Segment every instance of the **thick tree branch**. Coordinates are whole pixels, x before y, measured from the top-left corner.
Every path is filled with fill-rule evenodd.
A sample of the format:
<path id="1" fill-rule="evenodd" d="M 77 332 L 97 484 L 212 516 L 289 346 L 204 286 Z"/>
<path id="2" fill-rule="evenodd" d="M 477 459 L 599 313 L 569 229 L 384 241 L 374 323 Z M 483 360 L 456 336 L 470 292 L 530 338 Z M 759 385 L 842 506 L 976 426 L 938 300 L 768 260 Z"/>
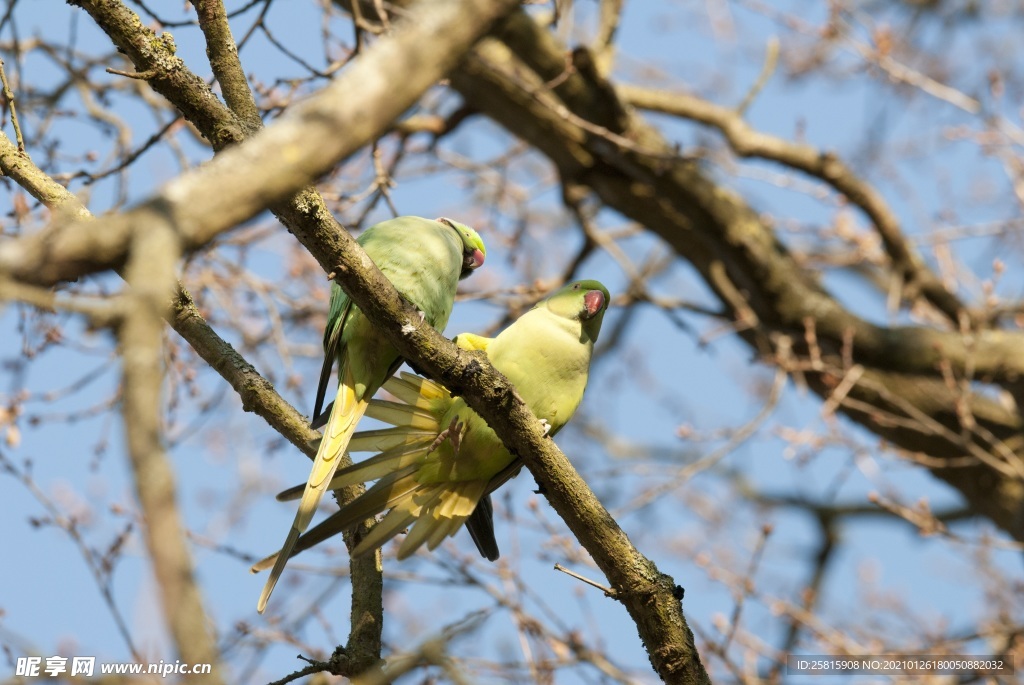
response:
<path id="1" fill-rule="evenodd" d="M 309 427 L 307 419 L 276 393 L 272 385 L 227 342 L 207 324 L 196 307 L 190 294 L 178 282 L 170 311 L 166 312 L 167 321 L 211 367 L 215 369 L 239 393 L 245 410 L 254 412 L 266 420 L 268 424 L 311 458 L 315 456 L 315 443 L 321 435 Z M 19 154 L 13 142 L 0 131 L 0 170 L 58 216 L 68 216 L 83 220 L 93 217 L 87 208 L 66 188 L 55 181 L 23 155 Z M 59 302 L 53 302 L 51 293 L 50 301 L 34 303 L 40 306 L 61 306 Z"/>
<path id="2" fill-rule="evenodd" d="M 188 121 L 192 122 L 217 149 L 244 138 L 242 127 L 229 110 L 219 105 L 216 95 L 203 79 L 188 69 L 184 62 L 176 55 L 176 46 L 172 35 L 166 31 L 159 36 L 119 0 L 70 0 L 70 4 L 80 7 L 89 13 L 111 39 L 117 48 L 131 60 L 137 72 L 148 74 L 147 83 L 162 94 L 173 91 L 181 95 L 174 103 Z"/>
<path id="3" fill-rule="evenodd" d="M 262 121 L 238 55 L 238 49 L 232 35 L 223 0 L 198 0 L 195 5 L 200 26 L 206 39 L 207 52 L 214 75 L 221 87 L 225 102 L 247 133 L 251 134 L 262 128 Z"/>
<path id="4" fill-rule="evenodd" d="M 173 303 L 165 315 L 170 324 L 210 366 L 224 378 L 239 395 L 244 409 L 260 416 L 275 430 L 312 460 L 321 434 L 310 428 L 308 420 L 278 394 L 271 384 L 203 319 L 189 294 L 179 283 Z M 333 672 L 349 675 L 365 671 L 379 661 L 382 623 L 382 578 L 375 557 L 369 556 L 352 561 L 350 573 L 354 589 L 351 611 L 352 628 L 347 645 L 337 660 Z M 56 213 L 69 213 L 83 219 L 92 216 L 76 197 L 17 152 L 13 143 L 0 132 L 0 169 Z M 0 298 L 29 299 L 19 295 L 27 288 L 38 294 L 40 289 L 9 282 L 0 282 Z M 361 485 L 336 493 L 340 503 L 351 501 L 364 491 Z M 98 310 L 80 305 L 76 310 L 88 315 L 95 324 L 98 316 L 106 315 L 108 307 Z M 42 291 L 48 297 L 31 302 L 40 306 L 59 306 L 50 292 Z M 357 536 L 366 531 L 356 531 Z"/>
<path id="5" fill-rule="evenodd" d="M 158 37 L 143 27 L 137 16 L 118 1 L 81 3 L 141 72 L 154 73 L 149 83 L 183 112 L 219 150 L 242 140 L 262 125 L 255 111 L 246 102 L 251 99 L 220 3 L 202 3 L 198 8 L 213 67 L 236 117 L 226 110 L 205 84 L 166 49 L 173 46 L 169 36 Z M 492 6 L 469 2 L 432 8 L 431 21 L 415 23 L 410 35 L 398 34 L 392 74 L 363 59 L 342 78 L 351 83 L 333 86 L 336 99 L 347 90 L 362 93 L 350 109 L 351 117 L 380 123 L 381 130 L 443 72 L 445 60 L 449 62 L 501 13 L 516 4 L 507 0 Z M 311 453 L 309 430 L 300 416 L 272 390 L 263 378 L 203 322 L 186 292 L 180 290 L 173 323 L 199 353 L 239 391 L 245 407 L 252 407 L 307 454 Z M 380 654 L 382 585 L 379 566 L 373 556 L 353 561 L 352 628 L 338 672 L 350 674 L 364 670 L 377 662 Z M 298 195 L 275 204 L 275 214 L 308 245 L 343 231 L 314 188 L 304 188 Z M 321 128 L 308 133 L 308 139 L 324 140 L 324 125 L 351 133 L 352 121 L 329 116 L 334 105 L 327 101 L 321 109 L 307 108 L 310 120 L 320 117 Z M 402 82 L 407 87 L 399 93 L 389 86 L 383 97 L 385 114 L 367 106 L 367 95 L 380 94 L 379 85 Z M 257 160 L 269 150 L 269 159 L 277 159 L 281 149 L 271 144 L 249 156 Z M 417 66 L 421 78 L 410 85 L 405 60 Z M 372 80 L 379 90 L 362 88 L 358 73 L 360 63 L 365 80 Z M 427 46 L 436 63 L 407 48 Z M 318 171 L 295 183 L 297 188 L 313 179 Z M 343 157 L 366 141 L 355 140 Z M 340 493 L 343 500 L 353 498 L 357 492 Z M 234 202 L 221 194 L 216 203 Z M 184 189 L 177 197 L 188 198 L 191 191 Z M 105 236 L 117 241 L 116 229 Z M 380 56 L 379 44 L 370 54 Z M 376 62 L 388 61 L 386 54 Z M 95 264 L 82 265 L 86 271 Z M 380 42 L 388 48 L 389 39 Z"/>
<path id="6" fill-rule="evenodd" d="M 593 191 L 604 203 L 654 231 L 693 265 L 742 326 L 741 336 L 766 360 L 778 359 L 781 343 L 792 345 L 791 353 L 807 353 L 807 326 L 812 325 L 816 344 L 833 357 L 829 368 L 809 368 L 802 374 L 822 397 L 829 398 L 842 377 L 845 356 L 871 369 L 839 405 L 844 413 L 902 448 L 938 458 L 931 471 L 957 488 L 977 510 L 1018 539 L 1024 539 L 1024 494 L 1018 478 L 1006 476 L 981 462 L 973 468 L 953 468 L 951 464 L 981 448 L 1010 469 L 1018 467 L 1023 451 L 1020 414 L 948 383 L 949 378 L 998 382 L 1011 392 L 1019 389 L 1024 336 L 1016 332 L 988 330 L 967 334 L 916 327 L 883 327 L 867 322 L 842 307 L 811 275 L 803 270 L 760 218 L 739 196 L 710 180 L 694 162 L 681 158 L 660 134 L 632 111 L 618 118 L 619 104 L 595 105 L 595 98 L 614 97 L 614 89 L 583 70 L 564 76 L 563 48 L 525 13 L 515 13 L 498 31 L 508 46 L 491 40 L 481 42 L 452 75 L 452 84 L 473 108 L 492 118 L 551 158 L 565 181 Z M 930 417 L 943 430 L 921 429 L 920 417 Z M 967 427 L 974 420 L 986 438 Z M 591 125 L 580 124 L 589 115 Z"/>
<path id="7" fill-rule="evenodd" d="M 566 177 L 594 190 L 610 205 L 660 234 L 694 265 L 716 290 L 722 285 L 714 272 L 717 264 L 723 266 L 737 293 L 743 293 L 762 323 L 787 330 L 801 331 L 807 316 L 815 318 L 818 336 L 841 343 L 851 330 L 856 358 L 882 368 L 941 376 L 940 364 L 949 363 L 959 375 L 971 368 L 977 377 L 1014 383 L 1024 376 L 1024 334 L 1004 331 L 983 331 L 970 335 L 921 327 L 883 327 L 869 323 L 849 312 L 800 267 L 749 207 L 736 195 L 714 184 L 691 163 L 680 159 L 656 131 L 634 117 L 628 137 L 643 146 L 643 151 L 624 149 L 582 127 L 559 111 L 557 100 L 540 89 L 547 74 L 525 75 L 511 51 L 488 40 L 453 76 L 453 85 L 473 104 L 548 155 Z M 586 83 L 578 74 L 558 86 L 569 97 Z M 536 49 L 539 41 L 517 43 L 515 54 L 523 54 L 527 47 Z M 589 109 L 593 94 L 577 103 L 582 112 Z M 529 58 L 541 64 L 535 52 Z"/>
<path id="8" fill-rule="evenodd" d="M 638 108 L 670 114 L 693 120 L 716 128 L 723 134 L 734 152 L 743 157 L 755 157 L 774 161 L 824 181 L 862 210 L 877 230 L 896 271 L 903 280 L 905 295 L 912 299 L 919 294 L 944 314 L 958 329 L 961 316 L 968 316 L 968 310 L 955 294 L 949 291 L 905 237 L 895 214 L 878 191 L 860 177 L 840 158 L 832 152 L 822 152 L 812 146 L 793 142 L 754 130 L 737 111 L 685 93 L 674 93 L 627 85 L 616 87 L 623 100 Z"/>

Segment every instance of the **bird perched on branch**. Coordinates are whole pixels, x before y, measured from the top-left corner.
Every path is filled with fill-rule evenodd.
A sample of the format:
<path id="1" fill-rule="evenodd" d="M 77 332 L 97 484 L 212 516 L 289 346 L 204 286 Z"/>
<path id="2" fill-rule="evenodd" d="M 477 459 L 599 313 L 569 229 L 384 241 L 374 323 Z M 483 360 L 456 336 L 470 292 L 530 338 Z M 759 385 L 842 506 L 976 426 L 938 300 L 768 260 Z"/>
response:
<path id="1" fill-rule="evenodd" d="M 298 512 L 258 602 L 258 611 L 262 613 L 296 542 L 308 526 L 323 494 L 327 490 L 350 440 L 372 397 L 402 363 L 399 353 L 373 326 L 337 283 L 333 283 L 324 342 L 325 358 L 319 382 L 313 415 L 315 424 L 321 410 L 334 363 L 338 364 L 338 388 L 308 481 L 302 488 Z M 431 326 L 443 331 L 451 313 L 458 282 L 485 263 L 486 249 L 478 233 L 470 227 L 446 218 L 434 220 L 405 216 L 376 224 L 361 234 L 357 241 L 404 298 L 414 304 Z"/>
<path id="2" fill-rule="evenodd" d="M 378 481 L 363 494 L 301 537 L 296 545 L 258 562 L 251 570 L 260 571 L 353 526 L 371 516 L 389 511 L 352 550 L 353 557 L 372 551 L 411 525 L 411 529 L 399 547 L 398 558 L 405 559 L 425 543 L 431 551 L 466 522 L 482 555 L 492 560 L 499 556 L 491 522 L 489 494 L 518 471 L 522 463 L 512 455 L 485 421 L 458 397 L 436 382 L 404 373 L 383 385 L 397 400 L 373 400 L 365 413 L 393 427 L 356 433 L 349 445 L 350 452 L 377 452 L 375 456 L 337 471 L 326 488 L 335 489 L 373 480 Z M 593 350 L 609 300 L 608 290 L 598 281 L 577 281 L 551 294 L 494 338 L 460 333 L 455 342 L 464 349 L 485 351 L 489 361 L 511 381 L 522 399 L 552 436 L 566 424 L 579 406 L 587 383 Z M 304 489 L 301 485 L 279 494 L 279 500 L 295 499 Z"/>

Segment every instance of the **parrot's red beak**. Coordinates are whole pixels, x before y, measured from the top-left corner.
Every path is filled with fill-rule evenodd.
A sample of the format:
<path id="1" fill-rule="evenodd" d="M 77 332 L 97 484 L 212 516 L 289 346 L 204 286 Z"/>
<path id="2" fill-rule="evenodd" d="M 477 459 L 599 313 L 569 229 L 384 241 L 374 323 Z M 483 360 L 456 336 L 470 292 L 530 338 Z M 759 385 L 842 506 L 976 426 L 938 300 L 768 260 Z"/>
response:
<path id="1" fill-rule="evenodd" d="M 605 302 L 605 297 L 602 291 L 596 290 L 590 290 L 584 296 L 584 303 L 587 313 L 587 318 L 591 318 L 603 309 Z"/>
<path id="2" fill-rule="evenodd" d="M 463 268 L 470 270 L 475 270 L 484 264 L 485 256 L 481 250 L 476 249 L 471 253 L 465 254 Z"/>

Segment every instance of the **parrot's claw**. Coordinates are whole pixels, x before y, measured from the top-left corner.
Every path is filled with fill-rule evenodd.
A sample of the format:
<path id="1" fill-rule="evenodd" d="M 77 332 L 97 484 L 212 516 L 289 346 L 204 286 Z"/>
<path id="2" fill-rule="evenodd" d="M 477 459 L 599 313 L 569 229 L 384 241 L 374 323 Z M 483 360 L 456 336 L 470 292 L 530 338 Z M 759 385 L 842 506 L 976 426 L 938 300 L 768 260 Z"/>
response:
<path id="1" fill-rule="evenodd" d="M 543 429 L 543 434 L 546 438 L 548 436 L 551 430 L 551 426 L 547 419 L 540 419 L 540 423 Z"/>
<path id="2" fill-rule="evenodd" d="M 450 428 L 442 430 L 432 443 L 427 452 L 429 453 L 435 451 L 448 437 L 450 432 Z"/>
<path id="3" fill-rule="evenodd" d="M 457 419 L 453 419 L 452 425 L 454 428 L 454 432 L 450 434 L 449 438 L 452 444 L 455 457 L 460 453 L 461 441 L 465 431 L 464 430 L 465 426 L 462 422 L 457 422 Z"/>
<path id="4" fill-rule="evenodd" d="M 449 440 L 452 444 L 454 453 L 457 456 L 459 452 L 462 438 L 465 433 L 466 425 L 456 417 L 453 418 L 449 427 L 440 432 L 433 442 L 428 450 L 428 453 L 432 452 L 438 448 L 445 440 Z"/>

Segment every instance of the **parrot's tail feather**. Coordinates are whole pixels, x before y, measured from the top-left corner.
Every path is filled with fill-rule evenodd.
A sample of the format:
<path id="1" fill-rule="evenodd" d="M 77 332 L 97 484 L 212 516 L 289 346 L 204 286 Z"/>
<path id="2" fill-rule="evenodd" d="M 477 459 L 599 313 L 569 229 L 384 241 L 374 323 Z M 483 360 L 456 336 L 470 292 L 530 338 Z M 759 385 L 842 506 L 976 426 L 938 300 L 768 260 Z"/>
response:
<path id="1" fill-rule="evenodd" d="M 404 427 L 393 427 L 379 430 L 361 431 L 354 435 L 349 444 L 349 452 L 381 452 L 413 440 L 427 438 L 433 440 L 437 434 L 437 430 L 427 430 Z"/>
<path id="2" fill-rule="evenodd" d="M 366 493 L 344 507 L 333 515 L 336 519 L 333 525 L 343 530 L 381 513 L 414 495 L 421 486 L 413 476 L 417 467 L 412 465 L 383 478 L 368 489 Z"/>
<path id="3" fill-rule="evenodd" d="M 411 477 L 417 469 L 417 465 L 412 465 L 383 477 L 363 494 L 329 517 L 300 537 L 290 550 L 290 556 L 294 556 L 353 526 L 382 512 L 406 498 L 410 497 L 420 485 Z M 250 568 L 253 573 L 265 570 L 276 564 L 281 552 L 277 552 L 259 561 Z"/>
<path id="4" fill-rule="evenodd" d="M 425 407 L 418 407 L 412 404 L 392 402 L 384 400 L 372 400 L 365 415 L 395 426 L 405 426 L 425 430 L 434 430 L 438 425 L 438 420 L 435 414 Z"/>
<path id="5" fill-rule="evenodd" d="M 482 556 L 490 561 L 496 561 L 501 555 L 495 538 L 493 526 L 493 505 L 488 492 L 480 501 L 474 511 L 467 520 L 466 526 L 478 550 Z M 488 487 L 488 491 L 492 490 L 496 479 L 492 479 Z"/>
<path id="6" fill-rule="evenodd" d="M 426 452 L 426 448 L 431 444 L 433 436 L 425 436 L 407 444 L 399 444 L 369 459 L 337 470 L 327 488 L 329 490 L 337 490 L 352 485 L 386 477 L 410 465 L 417 463 Z M 283 491 L 276 496 L 279 501 L 286 501 L 296 499 L 303 493 L 305 485 L 298 485 Z"/>
<path id="7" fill-rule="evenodd" d="M 418 466 L 426 455 L 432 442 L 428 439 L 418 441 L 412 444 L 398 446 L 368 459 L 343 469 L 338 470 L 331 482 L 329 488 L 334 490 L 358 483 L 362 483 L 383 478 L 394 471 L 404 469 L 410 466 Z"/>
<path id="8" fill-rule="evenodd" d="M 368 400 L 357 393 L 351 367 L 344 356 L 340 361 L 338 393 L 310 474 L 302 493 L 298 510 L 291 528 L 263 590 L 257 608 L 261 614 L 300 536 L 308 526 L 322 497 L 335 473 L 358 423 L 367 409 Z"/>
<path id="9" fill-rule="evenodd" d="M 290 555 L 279 554 L 267 559 L 273 559 L 273 569 L 265 584 L 258 601 L 257 608 L 258 613 L 263 614 L 269 599 L 283 571 L 287 561 Z M 290 549 L 294 547 L 300 536 L 301 532 L 293 526 L 290 530 L 282 549 Z M 251 570 L 254 573 L 260 570 L 255 564 Z"/>
<path id="10" fill-rule="evenodd" d="M 364 431 L 354 434 L 348 444 L 349 452 L 378 451 L 374 457 L 335 471 L 331 480 L 324 490 L 334 490 L 358 483 L 374 480 L 421 459 L 442 429 L 437 413 L 429 406 L 430 398 L 444 396 L 444 389 L 431 381 L 404 373 L 402 378 L 389 380 L 384 386 L 403 402 L 371 400 L 365 410 L 365 415 L 392 424 L 392 428 Z M 281 492 L 276 498 L 282 502 L 307 495 L 307 486 L 296 486 Z M 325 432 L 324 442 L 329 439 L 329 433 Z"/>
<path id="11" fill-rule="evenodd" d="M 434 550 L 447 538 L 452 537 L 460 529 L 470 514 L 464 514 L 475 493 L 475 487 L 480 481 L 470 481 L 461 484 L 461 492 L 458 497 L 449 498 L 440 509 L 439 519 L 427 538 L 427 549 Z M 478 504 L 474 504 L 471 513 L 477 509 Z"/>
<path id="12" fill-rule="evenodd" d="M 255 574 L 272 567 L 280 555 L 278 551 L 256 562 L 250 569 L 250 572 Z"/>
<path id="13" fill-rule="evenodd" d="M 351 557 L 357 558 L 376 549 L 410 525 L 416 519 L 415 515 L 402 508 L 394 508 L 386 516 L 371 529 L 367 535 L 352 551 Z"/>
<path id="14" fill-rule="evenodd" d="M 307 485 L 283 491 L 277 499 L 293 499 L 301 495 L 304 504 L 312 491 L 318 493 L 313 509 L 323 491 L 377 480 L 366 492 L 296 540 L 292 534 L 280 552 L 253 565 L 253 572 L 274 566 L 265 594 L 269 594 L 287 558 L 384 511 L 389 511 L 351 551 L 355 558 L 377 548 L 415 523 L 398 550 L 399 559 L 408 557 L 425 544 L 432 550 L 462 526 L 485 494 L 489 479 L 467 481 L 421 483 L 417 478 L 425 462 L 436 456 L 435 443 L 446 427 L 439 424 L 450 402 L 450 395 L 445 388 L 429 380 L 405 373 L 390 379 L 383 387 L 400 401 L 371 400 L 369 404 L 340 393 L 319 451 L 348 448 L 351 452 L 374 451 L 379 453 L 359 463 L 337 468 L 338 459 L 331 457 L 332 467 L 325 481 L 327 470 L 318 470 L 320 455 Z M 363 414 L 391 424 L 390 428 L 359 432 L 342 442 L 335 416 L 347 416 L 349 407 L 354 407 L 357 421 Z M 297 517 L 293 532 L 304 530 L 308 520 Z M 343 376 L 341 386 L 347 385 Z"/>
<path id="15" fill-rule="evenodd" d="M 410 514 L 418 519 L 415 525 L 401 545 L 398 552 L 398 559 L 404 559 L 411 555 L 426 542 L 431 550 L 445 538 L 455 533 L 475 508 L 486 487 L 486 480 L 478 481 L 464 481 L 456 484 L 446 483 L 433 484 L 423 488 L 422 497 L 419 492 L 411 501 L 415 508 L 410 508 Z M 404 503 L 395 507 L 396 510 L 409 506 Z"/>
<path id="16" fill-rule="evenodd" d="M 383 387 L 390 393 L 409 405 L 424 407 L 428 402 L 450 397 L 449 391 L 436 382 L 406 372 L 402 372 L 388 380 Z"/>
<path id="17" fill-rule="evenodd" d="M 450 524 L 455 520 L 449 519 L 450 520 L 438 522 L 432 529 L 426 539 L 427 549 L 434 550 L 450 533 Z"/>
<path id="18" fill-rule="evenodd" d="M 334 409 L 326 427 L 316 458 L 301 499 L 294 526 L 301 532 L 307 528 L 321 499 L 336 471 L 359 421 L 367 409 L 368 401 L 356 395 L 355 385 L 347 364 L 344 369 Z"/>

